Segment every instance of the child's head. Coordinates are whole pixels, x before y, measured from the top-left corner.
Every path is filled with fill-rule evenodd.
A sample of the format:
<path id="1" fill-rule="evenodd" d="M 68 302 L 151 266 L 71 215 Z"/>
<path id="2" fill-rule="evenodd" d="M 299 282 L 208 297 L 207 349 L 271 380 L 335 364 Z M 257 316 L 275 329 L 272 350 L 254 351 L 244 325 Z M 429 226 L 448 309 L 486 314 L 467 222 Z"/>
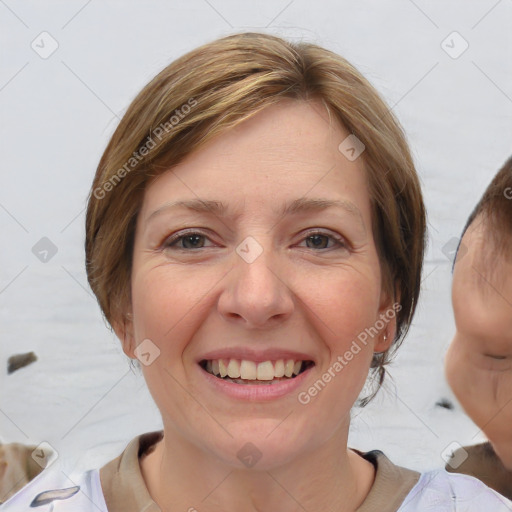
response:
<path id="1" fill-rule="evenodd" d="M 456 326 L 456 333 L 446 357 L 446 371 L 448 382 L 465 410 L 488 437 L 503 462 L 508 468 L 512 468 L 512 158 L 510 158 L 496 175 L 466 223 L 454 265 L 452 297 Z"/>

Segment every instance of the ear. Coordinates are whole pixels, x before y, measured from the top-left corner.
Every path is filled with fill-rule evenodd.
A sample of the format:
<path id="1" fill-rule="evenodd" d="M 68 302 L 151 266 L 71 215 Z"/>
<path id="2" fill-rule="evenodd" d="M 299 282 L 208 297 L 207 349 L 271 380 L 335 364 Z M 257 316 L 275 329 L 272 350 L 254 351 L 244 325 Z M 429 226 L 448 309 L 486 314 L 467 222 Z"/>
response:
<path id="1" fill-rule="evenodd" d="M 129 357 L 133 359 L 137 359 L 136 358 L 134 351 L 136 347 L 135 344 L 135 340 L 133 330 L 133 318 L 131 312 L 126 312 L 119 320 L 113 321 L 112 326 L 116 335 L 121 342 L 124 353 Z"/>
<path id="2" fill-rule="evenodd" d="M 374 347 L 374 352 L 379 353 L 386 352 L 392 345 L 396 335 L 397 327 L 397 322 L 396 318 L 398 313 L 402 308 L 399 302 L 399 295 L 398 290 L 394 289 L 394 293 L 387 289 L 383 286 L 381 293 L 381 295 L 377 322 L 381 321 L 384 325 L 375 340 Z"/>

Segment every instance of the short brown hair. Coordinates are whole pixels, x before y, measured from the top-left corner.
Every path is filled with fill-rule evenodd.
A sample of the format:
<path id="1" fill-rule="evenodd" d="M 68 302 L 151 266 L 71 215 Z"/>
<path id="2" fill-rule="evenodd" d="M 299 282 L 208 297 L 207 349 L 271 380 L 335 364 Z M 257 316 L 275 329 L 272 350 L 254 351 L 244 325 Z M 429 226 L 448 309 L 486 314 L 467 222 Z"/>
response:
<path id="1" fill-rule="evenodd" d="M 364 144 L 363 158 L 372 206 L 372 227 L 383 272 L 383 284 L 402 306 L 396 316 L 397 328 L 393 346 L 397 348 L 408 329 L 418 300 L 425 242 L 425 211 L 419 181 L 403 130 L 375 89 L 351 64 L 338 55 L 314 44 L 288 42 L 278 37 L 257 33 L 243 33 L 222 38 L 200 47 L 174 61 L 145 86 L 129 107 L 112 137 L 99 163 L 90 194 L 86 217 L 86 266 L 89 283 L 109 324 L 125 322 L 124 314 L 130 304 L 130 281 L 135 224 L 147 184 L 154 178 L 170 169 L 209 140 L 267 107 L 287 98 L 305 101 L 316 99 L 321 101 L 331 115 Z M 378 368 L 379 384 L 384 378 L 384 365 L 389 355 L 388 351 L 375 358 L 372 367 Z"/>

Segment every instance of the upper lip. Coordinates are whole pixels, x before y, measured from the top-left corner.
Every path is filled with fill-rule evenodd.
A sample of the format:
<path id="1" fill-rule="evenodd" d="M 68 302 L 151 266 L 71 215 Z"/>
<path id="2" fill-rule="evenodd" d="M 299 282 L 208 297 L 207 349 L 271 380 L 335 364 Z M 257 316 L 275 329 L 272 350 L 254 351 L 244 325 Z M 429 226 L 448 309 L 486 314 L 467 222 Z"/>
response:
<path id="1" fill-rule="evenodd" d="M 246 347 L 233 347 L 214 350 L 204 354 L 197 360 L 198 363 L 205 360 L 232 359 L 253 361 L 258 362 L 283 360 L 292 359 L 296 361 L 300 360 L 305 361 L 314 361 L 314 359 L 311 355 L 291 350 L 272 348 L 261 350 L 257 350 Z"/>

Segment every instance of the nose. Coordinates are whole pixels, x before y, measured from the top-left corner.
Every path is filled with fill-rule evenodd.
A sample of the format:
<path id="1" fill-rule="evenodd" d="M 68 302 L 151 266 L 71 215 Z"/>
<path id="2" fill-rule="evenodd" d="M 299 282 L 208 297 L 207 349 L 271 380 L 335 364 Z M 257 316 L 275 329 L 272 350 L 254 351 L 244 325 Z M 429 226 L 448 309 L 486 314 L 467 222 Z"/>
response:
<path id="1" fill-rule="evenodd" d="M 233 254 L 235 267 L 226 277 L 226 282 L 218 301 L 218 311 L 228 321 L 237 323 L 247 328 L 265 328 L 285 321 L 291 314 L 294 308 L 293 293 L 286 283 L 286 276 L 283 270 L 283 265 L 279 265 L 278 258 L 271 253 L 271 249 L 265 248 L 261 254 L 253 261 L 245 259 L 237 253 Z"/>

